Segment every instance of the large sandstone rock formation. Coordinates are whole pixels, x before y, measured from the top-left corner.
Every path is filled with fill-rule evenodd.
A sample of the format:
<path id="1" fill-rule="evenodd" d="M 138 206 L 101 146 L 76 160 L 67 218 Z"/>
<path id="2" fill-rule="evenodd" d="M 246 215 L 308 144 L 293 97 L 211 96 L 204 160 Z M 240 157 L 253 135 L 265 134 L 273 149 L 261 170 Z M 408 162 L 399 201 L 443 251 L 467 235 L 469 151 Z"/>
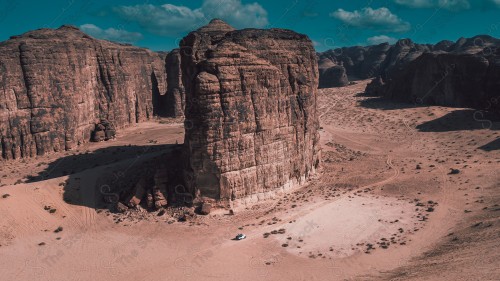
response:
<path id="1" fill-rule="evenodd" d="M 461 38 L 455 43 L 448 41 L 442 41 L 426 51 L 414 52 L 402 59 L 394 59 L 395 63 L 386 65 L 385 73 L 372 81 L 367 87 L 366 92 L 370 94 L 383 96 L 393 100 L 423 104 L 463 107 L 467 107 L 498 112 L 500 108 L 498 100 L 500 96 L 500 48 L 500 40 L 487 36 L 477 36 L 469 39 Z"/>
<path id="2" fill-rule="evenodd" d="M 345 69 L 349 79 L 363 79 L 375 77 L 365 90 L 366 94 L 383 96 L 400 101 L 463 107 L 470 107 L 487 110 L 498 111 L 499 104 L 497 100 L 499 94 L 498 51 L 500 40 L 486 35 L 480 35 L 470 38 L 461 38 L 454 42 L 446 40 L 441 41 L 434 45 L 430 44 L 417 44 L 408 39 L 401 39 L 393 45 L 385 43 L 379 45 L 363 47 L 359 46 L 342 48 L 331 50 L 318 54 L 320 61 L 331 60 L 330 68 L 324 67 L 320 73 L 327 73 L 328 68 L 333 70 L 341 64 Z M 335 86 L 343 86 L 338 81 L 338 77 L 333 75 L 320 75 L 320 85 Z"/>
<path id="3" fill-rule="evenodd" d="M 496 53 L 488 56 L 469 54 L 444 53 L 440 54 L 426 53 L 411 63 L 399 73 L 393 75 L 391 80 L 377 88 L 378 94 L 390 99 L 406 102 L 413 102 L 419 104 L 424 104 L 474 108 L 484 110 L 500 112 L 500 78 L 500 48 Z"/>
<path id="4" fill-rule="evenodd" d="M 319 163 L 319 151 L 318 116 L 316 110 L 316 97 L 318 82 L 318 71 L 315 51 L 310 40 L 304 35 L 282 29 L 258 30 L 254 29 L 236 30 L 220 20 L 213 20 L 210 24 L 191 33 L 181 41 L 182 76 L 186 92 L 185 151 L 188 161 L 185 179 L 190 191 L 200 196 L 221 200 L 232 200 L 289 187 L 304 181 L 314 172 Z"/>
<path id="5" fill-rule="evenodd" d="M 345 68 L 341 65 L 336 65 L 331 59 L 327 58 L 323 58 L 318 62 L 319 76 L 319 88 L 323 88 L 340 87 L 348 85 L 349 83 Z"/>
<path id="6" fill-rule="evenodd" d="M 140 122 L 152 117 L 154 113 L 154 101 L 167 92 L 165 62 L 157 53 L 131 46 L 93 39 L 76 28 L 69 26 L 63 26 L 56 30 L 44 29 L 28 32 L 20 36 L 14 36 L 10 40 L 0 43 L 0 145 L 2 157 L 8 159 L 40 155 L 50 152 L 70 149 L 78 144 L 89 140 L 92 132 L 100 119 L 105 119 L 118 129 L 133 123 Z"/>

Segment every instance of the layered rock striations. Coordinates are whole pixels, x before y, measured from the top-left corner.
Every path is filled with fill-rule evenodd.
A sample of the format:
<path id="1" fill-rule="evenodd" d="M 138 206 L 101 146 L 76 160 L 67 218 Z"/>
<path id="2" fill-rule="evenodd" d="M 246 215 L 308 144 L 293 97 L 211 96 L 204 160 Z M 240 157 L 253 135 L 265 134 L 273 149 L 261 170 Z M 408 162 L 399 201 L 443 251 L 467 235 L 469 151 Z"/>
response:
<path id="1" fill-rule="evenodd" d="M 319 164 L 319 150 L 318 117 L 316 109 L 316 97 L 318 82 L 318 72 L 316 55 L 311 42 L 306 36 L 291 31 L 278 29 L 262 30 L 251 29 L 237 30 L 219 20 L 213 20 L 210 24 L 191 33 L 181 41 L 182 77 L 186 92 L 185 124 L 186 130 L 184 146 L 188 161 L 185 179 L 190 191 L 199 196 L 220 200 L 233 200 L 286 188 L 302 182 L 312 175 Z"/>
<path id="2" fill-rule="evenodd" d="M 165 95 L 165 99 L 162 104 L 166 106 L 166 115 L 172 117 L 184 117 L 185 95 L 185 90 L 182 81 L 181 58 L 179 49 L 175 49 L 169 53 L 166 58 L 166 66 L 168 86 L 167 94 Z"/>
<path id="3" fill-rule="evenodd" d="M 115 128 L 121 128 L 133 123 L 144 121 L 152 117 L 155 110 L 154 104 L 167 90 L 165 62 L 160 55 L 144 49 L 91 38 L 76 28 L 69 26 L 63 26 L 57 30 L 45 29 L 28 32 L 20 36 L 15 36 L 0 44 L 0 145 L 2 157 L 8 159 L 33 156 L 72 148 L 81 143 L 90 140 L 92 132 L 100 120 L 106 120 Z"/>

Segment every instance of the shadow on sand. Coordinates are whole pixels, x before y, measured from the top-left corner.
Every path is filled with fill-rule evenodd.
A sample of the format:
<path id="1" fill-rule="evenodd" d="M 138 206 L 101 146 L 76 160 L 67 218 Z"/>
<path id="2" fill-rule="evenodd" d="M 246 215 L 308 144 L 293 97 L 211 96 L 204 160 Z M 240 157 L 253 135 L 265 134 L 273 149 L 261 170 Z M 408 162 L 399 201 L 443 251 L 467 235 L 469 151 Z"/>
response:
<path id="1" fill-rule="evenodd" d="M 30 178 L 28 182 L 37 182 L 67 175 L 67 179 L 59 184 L 64 190 L 63 197 L 64 201 L 70 204 L 84 206 L 96 209 L 108 209 L 115 212 L 116 203 L 127 197 L 140 179 L 146 179 L 144 184 L 148 187 L 154 185 L 154 177 L 157 169 L 162 168 L 168 171 L 169 185 L 168 191 L 174 190 L 175 185 L 180 185 L 181 154 L 180 149 L 181 145 L 173 144 L 163 145 L 129 146 L 114 146 L 104 148 L 91 152 L 67 156 L 60 158 L 49 164 L 47 168 L 36 176 Z M 165 194 L 167 198 L 172 194 Z"/>
<path id="2" fill-rule="evenodd" d="M 500 138 L 497 138 L 497 139 L 491 142 L 480 147 L 478 148 L 485 151 L 489 151 L 500 150 Z"/>
<path id="3" fill-rule="evenodd" d="M 466 109 L 458 109 L 441 117 L 421 124 L 415 127 L 421 132 L 444 132 L 468 130 L 500 130 L 500 116 L 482 110 Z M 368 94 L 363 92 L 356 94 L 356 97 L 368 97 L 368 98 L 360 101 L 359 105 L 365 108 L 385 110 L 391 110 L 420 107 L 428 105 L 421 105 L 405 103 L 394 102 L 381 97 L 374 97 Z M 478 148 L 485 151 L 500 150 L 500 138 L 497 139 Z"/>
<path id="4" fill-rule="evenodd" d="M 422 105 L 415 104 L 409 103 L 405 103 L 392 101 L 382 97 L 373 97 L 367 94 L 363 93 L 359 93 L 355 96 L 360 97 L 369 97 L 369 98 L 359 101 L 359 106 L 366 108 L 372 109 L 391 110 L 410 108 L 422 107 Z"/>
<path id="5" fill-rule="evenodd" d="M 470 109 L 459 109 L 445 115 L 445 116 L 421 124 L 416 127 L 420 132 L 446 132 L 450 131 L 473 130 L 479 130 L 483 129 L 496 130 L 500 130 L 500 122 L 493 115 L 489 115 L 482 111 Z"/>

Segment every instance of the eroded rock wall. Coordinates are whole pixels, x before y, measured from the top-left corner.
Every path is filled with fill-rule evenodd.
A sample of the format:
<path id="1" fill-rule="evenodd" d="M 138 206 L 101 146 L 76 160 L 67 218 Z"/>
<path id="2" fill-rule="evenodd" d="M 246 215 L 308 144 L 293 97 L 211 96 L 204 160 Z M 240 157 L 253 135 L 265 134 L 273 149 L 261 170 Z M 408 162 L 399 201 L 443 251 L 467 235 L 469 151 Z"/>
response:
<path id="1" fill-rule="evenodd" d="M 185 90 L 182 81 L 181 58 L 179 49 L 174 49 L 167 55 L 166 60 L 167 70 L 168 88 L 164 104 L 167 108 L 166 112 L 167 116 L 174 117 L 184 117 L 185 95 Z"/>
<path id="2" fill-rule="evenodd" d="M 190 190 L 200 196 L 221 200 L 233 200 L 289 187 L 302 182 L 312 175 L 319 164 L 319 126 L 316 104 L 318 77 L 317 59 L 312 43 L 306 36 L 291 31 L 278 29 L 262 30 L 251 29 L 236 30 L 219 20 L 213 20 L 209 25 L 189 34 L 181 43 L 182 76 L 186 92 L 185 151 L 188 161 L 185 178 Z"/>
<path id="3" fill-rule="evenodd" d="M 391 80 L 378 87 L 379 94 L 390 99 L 405 102 L 412 102 L 418 104 L 424 104 L 472 108 L 500 113 L 500 105 L 498 101 L 500 97 L 500 51 L 495 54 L 485 56 L 474 54 L 462 54 L 448 53 L 436 54 L 430 53 L 424 54 L 410 64 L 398 74 L 394 74 Z"/>
<path id="4" fill-rule="evenodd" d="M 64 26 L 58 29 L 44 29 L 28 32 L 20 36 L 14 36 L 10 40 L 0 43 L 0 145 L 2 157 L 8 159 L 33 156 L 72 148 L 81 143 L 88 141 L 96 123 L 105 118 L 117 128 L 122 128 L 130 124 L 145 121 L 154 115 L 153 100 L 158 100 L 158 96 L 166 93 L 167 87 L 165 62 L 158 54 L 140 48 L 94 39 L 74 27 Z"/>

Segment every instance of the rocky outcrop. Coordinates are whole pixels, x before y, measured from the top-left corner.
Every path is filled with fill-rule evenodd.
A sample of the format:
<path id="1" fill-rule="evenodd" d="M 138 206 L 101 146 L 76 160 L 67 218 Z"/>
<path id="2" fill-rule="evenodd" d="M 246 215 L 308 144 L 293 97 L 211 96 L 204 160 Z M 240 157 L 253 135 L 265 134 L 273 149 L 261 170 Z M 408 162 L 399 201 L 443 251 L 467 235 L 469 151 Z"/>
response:
<path id="1" fill-rule="evenodd" d="M 154 101 L 167 90 L 165 64 L 160 55 L 150 51 L 128 45 L 93 39 L 76 28 L 69 26 L 63 26 L 58 29 L 42 29 L 25 33 L 0 44 L 0 143 L 2 157 L 8 159 L 33 156 L 72 148 L 79 144 L 90 140 L 92 132 L 101 119 L 105 119 L 118 129 L 154 117 Z"/>
<path id="2" fill-rule="evenodd" d="M 345 68 L 341 65 L 337 65 L 331 60 L 327 58 L 322 58 L 318 65 L 319 73 L 319 88 L 323 88 L 340 87 L 348 85 L 349 83 Z"/>
<path id="3" fill-rule="evenodd" d="M 445 40 L 441 41 L 434 45 L 430 44 L 419 44 L 415 43 L 410 39 L 401 39 L 391 46 L 387 43 L 365 47 L 361 46 L 345 47 L 327 51 L 319 54 L 320 62 L 324 59 L 329 59 L 336 65 L 342 65 L 346 70 L 347 75 L 351 80 L 364 79 L 380 76 L 385 80 L 389 79 L 392 74 L 400 71 L 409 63 L 413 61 L 425 53 L 434 52 L 475 53 L 489 47 L 495 46 L 495 38 L 488 36 L 477 36 L 469 39 L 462 38 L 455 42 Z M 320 85 L 328 83 L 332 78 L 320 75 Z"/>
<path id="4" fill-rule="evenodd" d="M 410 64 L 398 74 L 393 75 L 391 79 L 377 89 L 378 94 L 393 100 L 423 104 L 473 108 L 492 111 L 500 113 L 500 105 L 498 101 L 500 97 L 500 58 L 499 49 L 495 54 L 484 56 L 478 54 L 434 53 L 428 53 L 424 54 Z"/>
<path id="5" fill-rule="evenodd" d="M 162 103 L 167 107 L 166 115 L 172 117 L 184 117 L 185 95 L 185 90 L 182 82 L 181 59 L 180 53 L 179 49 L 175 49 L 167 55 L 166 60 L 167 69 L 168 88 L 165 101 Z"/>
<path id="6" fill-rule="evenodd" d="M 278 29 L 262 30 L 253 29 L 237 30 L 219 20 L 212 20 L 210 24 L 191 33 L 181 41 L 182 77 L 186 92 L 185 126 L 186 130 L 184 148 L 188 161 L 184 177 L 190 192 L 199 196 L 219 200 L 234 200 L 250 196 L 256 197 L 301 183 L 312 175 L 319 164 L 319 151 L 318 116 L 316 110 L 316 98 L 318 82 L 318 72 L 316 56 L 312 43 L 306 36 L 287 30 Z"/>
<path id="7" fill-rule="evenodd" d="M 387 43 L 382 43 L 384 44 L 364 47 L 361 46 L 347 47 L 327 51 L 319 54 L 320 61 L 326 58 L 332 60 L 337 65 L 342 65 L 346 70 L 346 74 L 351 80 L 364 79 L 378 75 L 381 67 L 386 58 L 387 53 L 392 47 Z M 320 84 L 324 83 L 320 77 Z"/>
<path id="8" fill-rule="evenodd" d="M 385 72 L 373 80 L 365 89 L 366 94 L 383 96 L 392 100 L 422 104 L 462 107 L 468 107 L 495 112 L 499 112 L 500 83 L 498 77 L 500 77 L 500 57 L 499 52 L 500 40 L 484 35 L 466 39 L 462 38 L 453 43 L 449 41 L 442 41 L 433 46 L 427 47 L 418 46 L 408 41 L 395 48 L 389 56 L 392 59 L 385 64 Z"/>
<path id="9" fill-rule="evenodd" d="M 116 130 L 113 124 L 107 120 L 106 119 L 102 119 L 98 122 L 100 123 L 95 124 L 95 128 L 91 135 L 91 141 L 98 142 L 106 140 L 114 139 L 116 135 Z"/>

